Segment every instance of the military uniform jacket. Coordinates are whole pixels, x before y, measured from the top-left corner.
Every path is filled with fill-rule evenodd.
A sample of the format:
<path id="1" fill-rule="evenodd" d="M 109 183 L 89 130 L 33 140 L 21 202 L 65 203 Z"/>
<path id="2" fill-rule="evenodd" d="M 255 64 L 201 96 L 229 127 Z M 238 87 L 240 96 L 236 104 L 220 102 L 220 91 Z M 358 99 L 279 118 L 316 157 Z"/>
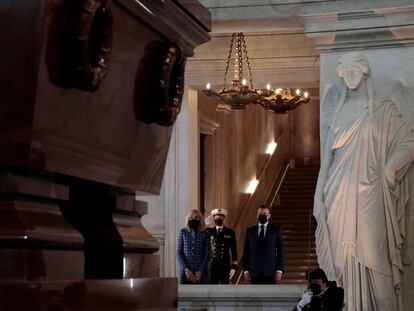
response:
<path id="1" fill-rule="evenodd" d="M 211 234 L 210 238 L 211 242 L 212 257 L 210 266 L 210 270 L 214 270 L 229 271 L 230 268 L 237 269 L 237 247 L 236 243 L 235 232 L 231 229 L 225 226 L 224 225 L 219 235 L 216 228 L 209 228 Z"/>

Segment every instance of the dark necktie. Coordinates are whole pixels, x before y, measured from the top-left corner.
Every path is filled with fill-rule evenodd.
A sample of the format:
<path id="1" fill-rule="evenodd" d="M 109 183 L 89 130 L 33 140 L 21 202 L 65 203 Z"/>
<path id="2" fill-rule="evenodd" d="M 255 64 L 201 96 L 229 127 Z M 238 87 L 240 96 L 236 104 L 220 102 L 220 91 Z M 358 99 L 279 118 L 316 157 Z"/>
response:
<path id="1" fill-rule="evenodd" d="M 259 239 L 262 240 L 264 240 L 264 225 L 260 225 Z"/>
<path id="2" fill-rule="evenodd" d="M 220 228 L 218 228 L 217 231 L 217 235 L 220 235 L 222 229 Z"/>

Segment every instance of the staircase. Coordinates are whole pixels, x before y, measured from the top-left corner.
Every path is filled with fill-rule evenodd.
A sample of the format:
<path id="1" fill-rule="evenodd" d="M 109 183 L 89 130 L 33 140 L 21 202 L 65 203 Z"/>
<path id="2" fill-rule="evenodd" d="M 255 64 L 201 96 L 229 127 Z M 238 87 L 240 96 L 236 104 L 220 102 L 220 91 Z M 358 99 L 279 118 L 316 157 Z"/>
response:
<path id="1" fill-rule="evenodd" d="M 306 275 L 308 268 L 312 270 L 318 266 L 315 249 L 315 235 L 316 223 L 312 214 L 313 206 L 313 200 L 319 168 L 318 166 L 297 166 L 294 168 L 289 168 L 283 181 L 275 203 L 272 208 L 272 216 L 270 222 L 277 224 L 281 227 L 283 233 L 285 250 L 285 270 L 283 275 L 282 284 L 307 284 Z"/>

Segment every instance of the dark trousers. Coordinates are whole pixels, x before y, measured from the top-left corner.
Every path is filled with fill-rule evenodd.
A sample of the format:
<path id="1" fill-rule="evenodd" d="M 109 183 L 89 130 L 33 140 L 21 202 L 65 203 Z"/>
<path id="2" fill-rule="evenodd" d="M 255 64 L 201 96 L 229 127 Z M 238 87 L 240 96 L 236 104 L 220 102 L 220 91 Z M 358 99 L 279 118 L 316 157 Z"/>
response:
<path id="1" fill-rule="evenodd" d="M 229 284 L 229 271 L 217 270 L 210 270 L 210 284 Z"/>
<path id="2" fill-rule="evenodd" d="M 259 276 L 251 276 L 251 284 L 275 284 L 274 274 L 273 276 L 257 275 Z"/>

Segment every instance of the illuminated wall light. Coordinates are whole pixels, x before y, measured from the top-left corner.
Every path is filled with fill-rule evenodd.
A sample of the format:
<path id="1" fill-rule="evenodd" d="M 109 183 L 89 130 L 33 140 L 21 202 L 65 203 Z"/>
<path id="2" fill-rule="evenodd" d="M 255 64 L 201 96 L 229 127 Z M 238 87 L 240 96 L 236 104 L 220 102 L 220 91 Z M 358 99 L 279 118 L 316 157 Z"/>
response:
<path id="1" fill-rule="evenodd" d="M 276 142 L 272 142 L 268 144 L 267 147 L 266 152 L 264 153 L 271 155 L 273 154 L 277 146 L 277 143 Z"/>
<path id="2" fill-rule="evenodd" d="M 254 179 L 250 181 L 248 188 L 246 190 L 247 193 L 253 194 L 259 182 L 255 177 Z"/>
<path id="3" fill-rule="evenodd" d="M 127 258 L 123 257 L 123 278 L 127 277 L 126 276 L 126 259 Z"/>

